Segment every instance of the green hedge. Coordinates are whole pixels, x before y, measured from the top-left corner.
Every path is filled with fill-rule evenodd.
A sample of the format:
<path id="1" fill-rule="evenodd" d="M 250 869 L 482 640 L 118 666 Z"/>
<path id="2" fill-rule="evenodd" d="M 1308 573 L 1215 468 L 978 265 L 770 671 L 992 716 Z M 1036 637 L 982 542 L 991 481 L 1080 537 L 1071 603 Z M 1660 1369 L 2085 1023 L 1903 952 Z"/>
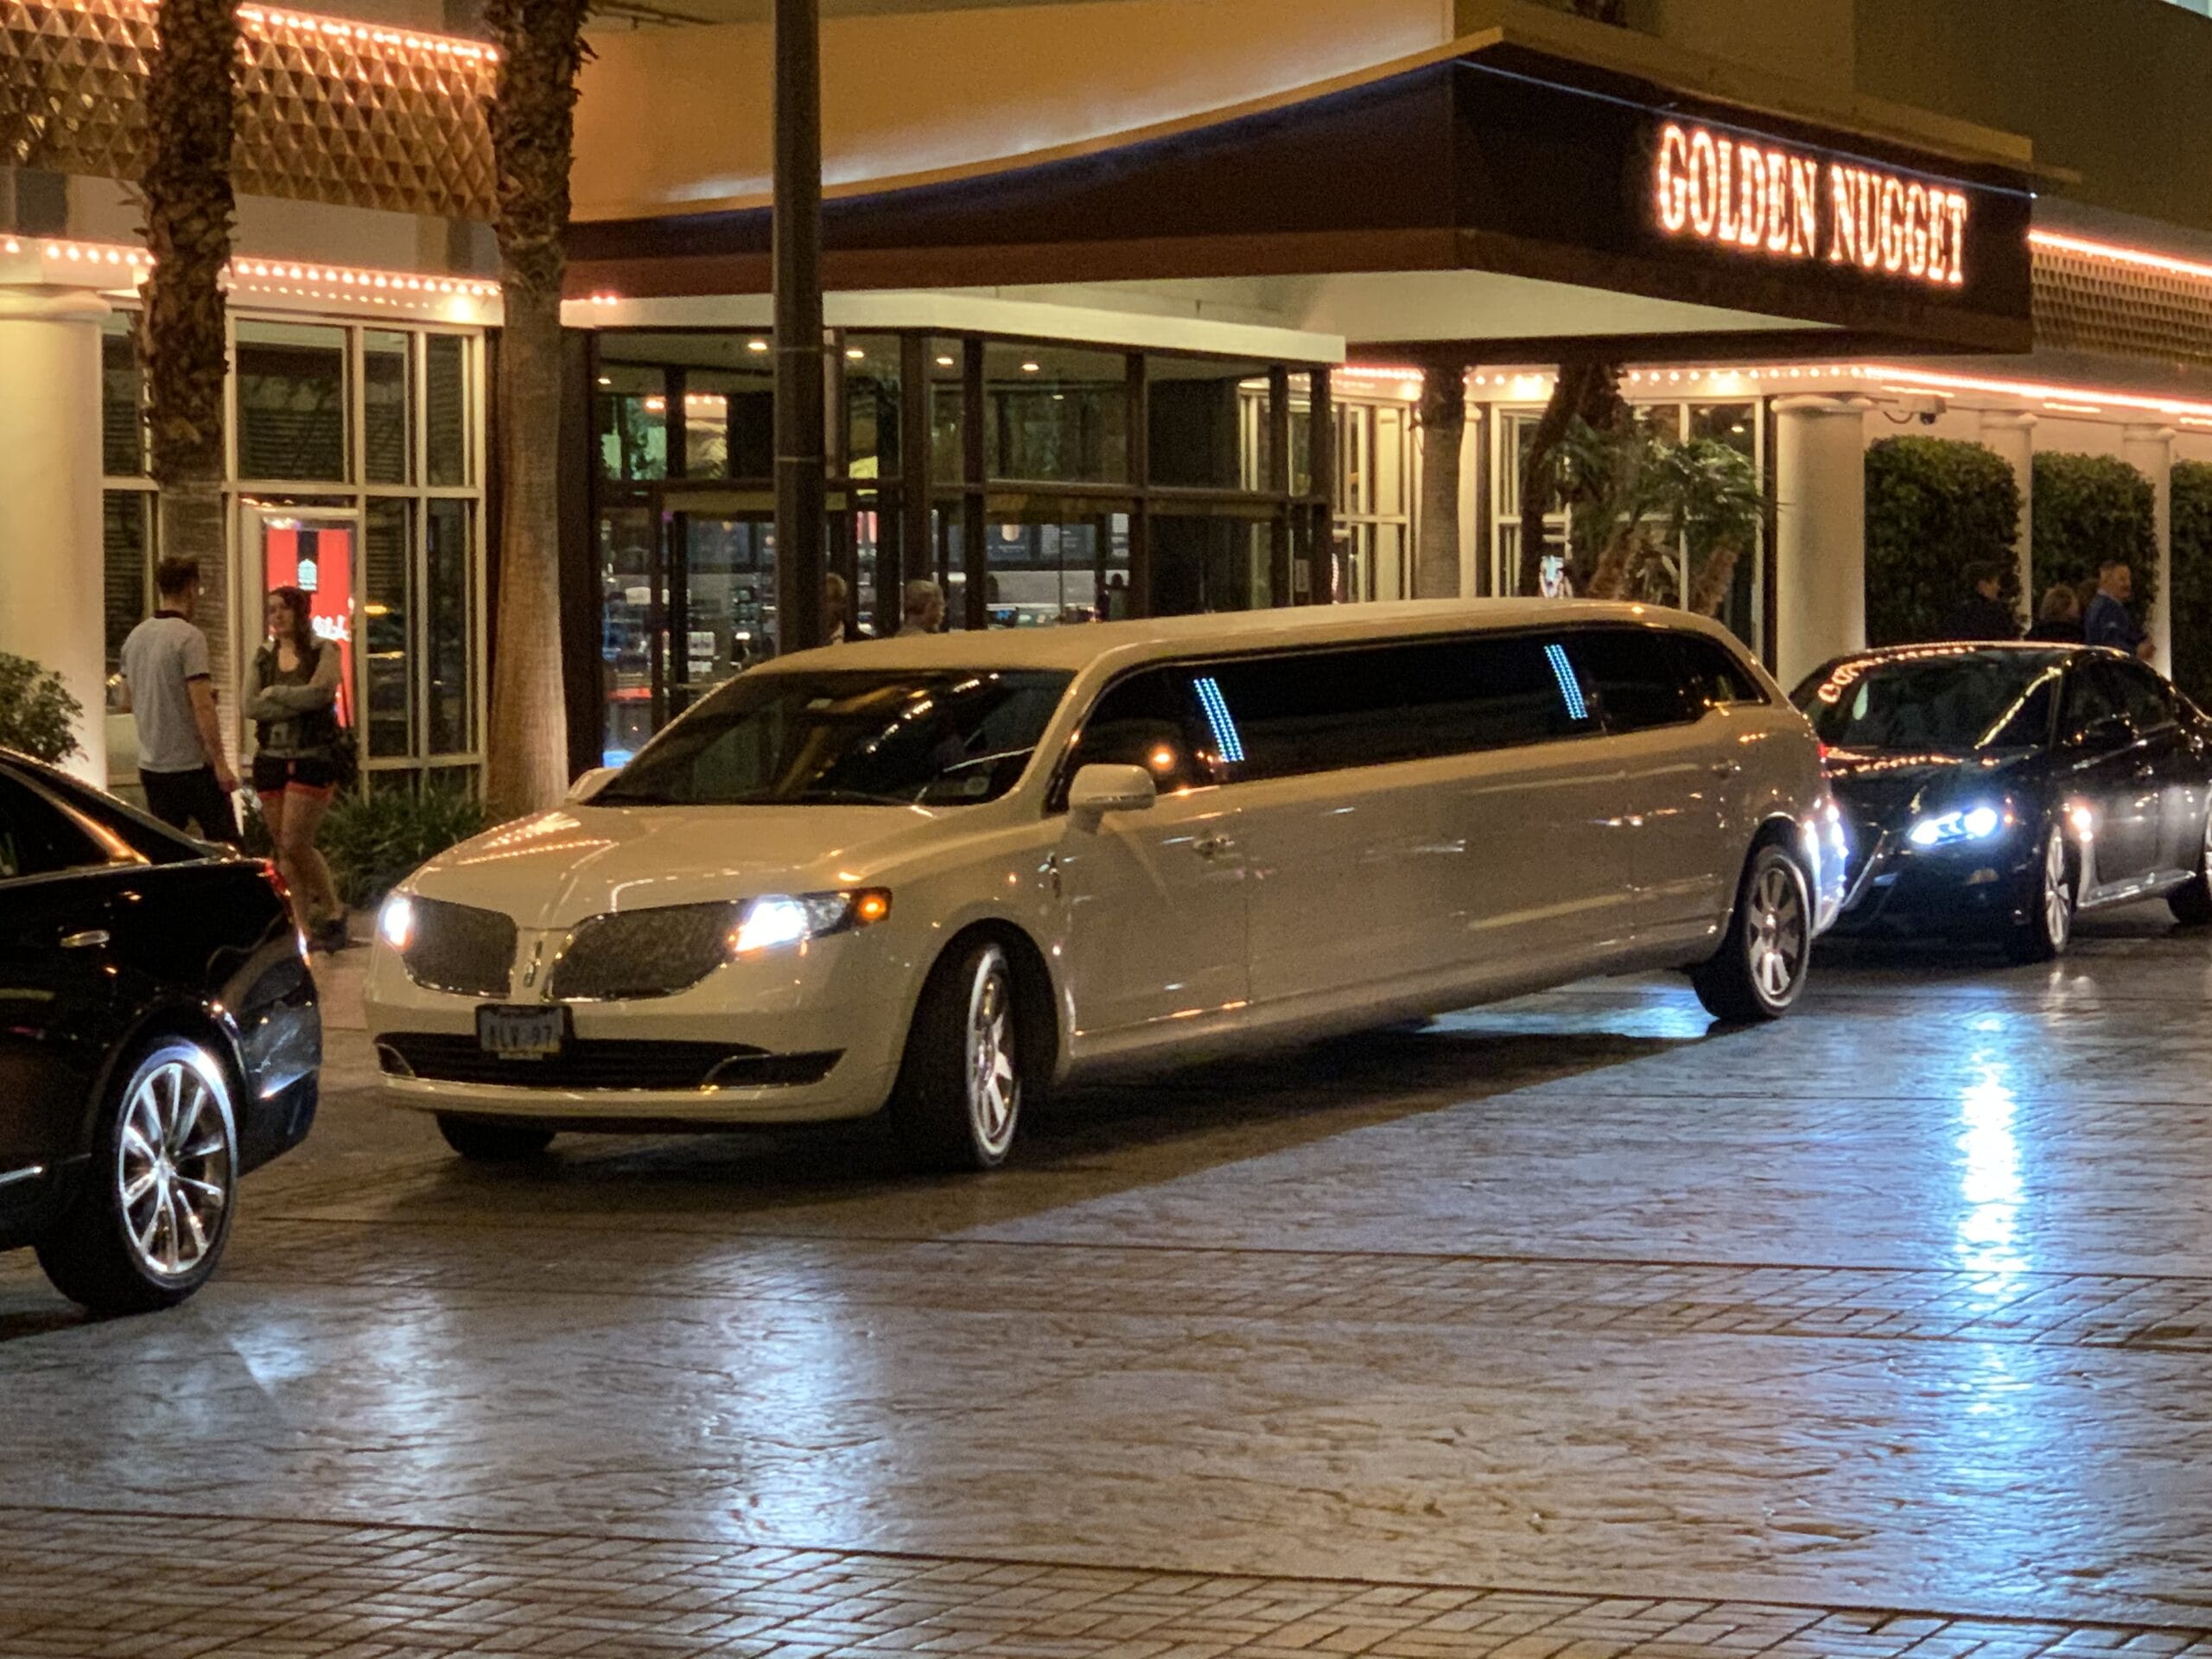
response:
<path id="1" fill-rule="evenodd" d="M 2131 562 L 2133 579 L 2132 611 L 2140 624 L 2156 598 L 2158 571 L 2154 495 L 2151 480 L 2135 467 L 2116 458 L 2051 451 L 2034 456 L 2032 536 L 2034 575 L 2038 596 L 2058 581 L 2075 585 L 2095 580 L 2101 561 L 2120 556 Z"/>
<path id="2" fill-rule="evenodd" d="M 2212 463 L 2183 461 L 2174 464 L 2171 474 L 2171 594 L 2172 677 L 2199 704 L 2212 707 Z"/>
<path id="3" fill-rule="evenodd" d="M 1968 594 L 1963 569 L 1977 561 L 1998 563 L 2005 572 L 1999 596 L 2018 609 L 2017 544 L 2021 505 L 2018 482 L 2008 462 L 1979 444 L 1923 436 L 1898 436 L 1870 445 L 1866 458 L 1866 556 L 1867 633 L 1871 645 L 1888 645 L 1942 638 L 1950 613 Z"/>

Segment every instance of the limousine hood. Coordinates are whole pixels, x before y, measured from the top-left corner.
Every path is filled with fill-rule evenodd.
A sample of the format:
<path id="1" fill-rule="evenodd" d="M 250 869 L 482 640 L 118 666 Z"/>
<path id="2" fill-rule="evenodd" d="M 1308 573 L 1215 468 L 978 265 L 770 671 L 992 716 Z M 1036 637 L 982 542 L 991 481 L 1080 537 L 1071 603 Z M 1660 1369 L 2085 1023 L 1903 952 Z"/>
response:
<path id="1" fill-rule="evenodd" d="M 886 806 L 603 807 L 570 806 L 502 826 L 448 850 L 416 873 L 411 889 L 427 897 L 504 912 L 524 928 L 562 928 L 605 912 L 747 898 L 765 893 L 830 891 L 855 885 L 854 879 L 925 832 L 941 814 L 919 808 Z"/>

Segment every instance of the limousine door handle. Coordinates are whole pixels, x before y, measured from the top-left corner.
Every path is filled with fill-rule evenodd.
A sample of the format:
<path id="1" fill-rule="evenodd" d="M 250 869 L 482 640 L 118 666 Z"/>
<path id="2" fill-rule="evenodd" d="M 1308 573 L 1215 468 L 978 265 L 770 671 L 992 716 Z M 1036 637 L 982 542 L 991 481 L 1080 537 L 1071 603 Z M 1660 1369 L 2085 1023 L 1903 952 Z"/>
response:
<path id="1" fill-rule="evenodd" d="M 1230 838 L 1217 832 L 1208 834 L 1192 842 L 1192 850 L 1200 857 L 1210 860 L 1217 858 L 1234 850 L 1236 843 Z"/>

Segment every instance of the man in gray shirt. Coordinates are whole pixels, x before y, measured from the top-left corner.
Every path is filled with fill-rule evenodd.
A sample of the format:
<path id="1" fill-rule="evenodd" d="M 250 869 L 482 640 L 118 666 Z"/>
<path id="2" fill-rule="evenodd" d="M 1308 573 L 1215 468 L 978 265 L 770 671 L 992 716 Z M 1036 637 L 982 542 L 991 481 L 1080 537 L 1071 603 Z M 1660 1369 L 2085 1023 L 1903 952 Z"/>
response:
<path id="1" fill-rule="evenodd" d="M 201 838 L 237 844 L 239 834 L 232 800 L 239 783 L 223 751 L 212 683 L 207 640 L 192 620 L 201 594 L 197 560 L 165 556 L 156 568 L 158 608 L 129 634 L 120 653 L 128 709 L 134 715 L 138 736 L 140 779 L 150 813 L 180 830 L 196 823 Z"/>

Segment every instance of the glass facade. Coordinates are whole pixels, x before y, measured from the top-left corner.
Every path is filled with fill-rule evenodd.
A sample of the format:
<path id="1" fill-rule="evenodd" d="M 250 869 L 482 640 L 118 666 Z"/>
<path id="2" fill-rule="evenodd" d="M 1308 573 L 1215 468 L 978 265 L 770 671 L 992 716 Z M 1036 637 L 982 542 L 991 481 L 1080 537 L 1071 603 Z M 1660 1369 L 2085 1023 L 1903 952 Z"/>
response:
<path id="1" fill-rule="evenodd" d="M 850 332 L 830 340 L 827 567 L 847 583 L 849 630 L 896 632 L 902 582 L 926 575 L 945 590 L 948 627 L 1043 626 L 1156 613 L 1250 608 L 1304 592 L 1292 571 L 1328 507 L 1290 463 L 1293 392 L 1311 401 L 1312 372 L 1275 364 L 1022 339 Z M 617 761 L 711 687 L 777 650 L 772 459 L 772 351 L 765 332 L 605 330 L 592 337 L 594 547 L 598 592 L 600 753 Z"/>
<path id="2" fill-rule="evenodd" d="M 262 638 L 262 597 L 270 585 L 295 584 L 308 591 L 317 632 L 340 645 L 346 670 L 340 710 L 359 743 L 368 787 L 472 785 L 481 760 L 482 572 L 481 337 L 476 331 L 271 317 L 233 311 L 229 435 L 233 513 L 231 617 L 201 619 L 210 631 L 228 626 L 236 662 L 244 663 Z M 108 319 L 102 342 L 105 629 L 111 674 L 124 636 L 151 609 L 158 496 L 146 474 L 143 391 L 128 314 Z M 112 780 L 132 785 L 127 718 L 110 724 Z M 227 718 L 235 718 L 235 689 L 218 689 Z"/>

